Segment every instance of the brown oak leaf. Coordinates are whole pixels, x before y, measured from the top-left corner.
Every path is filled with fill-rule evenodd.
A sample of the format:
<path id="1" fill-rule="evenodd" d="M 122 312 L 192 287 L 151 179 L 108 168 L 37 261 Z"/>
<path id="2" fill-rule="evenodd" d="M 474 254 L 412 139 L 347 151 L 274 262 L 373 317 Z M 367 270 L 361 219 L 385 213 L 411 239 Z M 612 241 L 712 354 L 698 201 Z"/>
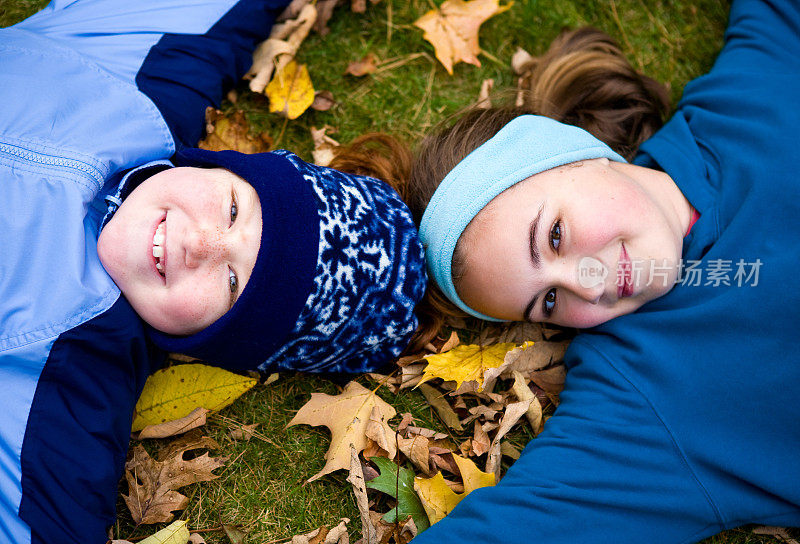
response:
<path id="1" fill-rule="evenodd" d="M 122 495 L 136 524 L 147 524 L 171 521 L 173 517 L 173 511 L 185 508 L 189 499 L 176 490 L 196 482 L 213 480 L 219 476 L 212 472 L 226 463 L 227 457 L 210 457 L 208 453 L 186 460 L 186 453 L 199 449 L 215 449 L 219 447 L 213 440 L 193 432 L 185 435 L 159 452 L 158 460 L 152 458 L 141 444 L 136 444 L 129 453 L 129 457 L 125 466 L 125 475 L 128 486 L 128 495 Z"/>

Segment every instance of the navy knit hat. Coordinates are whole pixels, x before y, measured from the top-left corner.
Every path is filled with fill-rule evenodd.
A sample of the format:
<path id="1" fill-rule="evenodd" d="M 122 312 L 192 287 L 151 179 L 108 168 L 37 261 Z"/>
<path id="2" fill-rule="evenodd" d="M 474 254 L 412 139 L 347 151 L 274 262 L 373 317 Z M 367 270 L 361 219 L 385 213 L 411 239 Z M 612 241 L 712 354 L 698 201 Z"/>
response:
<path id="1" fill-rule="evenodd" d="M 395 191 L 381 181 L 308 164 L 286 150 L 249 155 L 231 151 L 215 152 L 197 149 L 185 149 L 175 157 L 177 166 L 223 167 L 252 184 L 261 201 L 263 226 L 260 249 L 250 278 L 231 310 L 202 331 L 189 336 L 168 335 L 149 327 L 149 336 L 160 348 L 193 356 L 236 370 L 295 370 L 330 373 L 371 371 L 398 356 L 408 343 L 418 323 L 412 309 L 423 296 L 426 281 L 423 250 L 409 211 Z"/>

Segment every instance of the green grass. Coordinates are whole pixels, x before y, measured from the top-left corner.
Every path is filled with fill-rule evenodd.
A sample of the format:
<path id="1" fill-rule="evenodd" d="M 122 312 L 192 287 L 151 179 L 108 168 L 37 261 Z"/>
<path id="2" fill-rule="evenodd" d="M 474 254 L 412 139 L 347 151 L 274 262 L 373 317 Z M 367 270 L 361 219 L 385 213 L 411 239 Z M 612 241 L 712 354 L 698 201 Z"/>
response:
<path id="1" fill-rule="evenodd" d="M 538 55 L 563 28 L 589 24 L 606 31 L 617 39 L 635 67 L 656 79 L 669 84 L 674 104 L 686 82 L 708 70 L 721 46 L 729 5 L 725 0 L 595 0 L 516 0 L 512 9 L 486 22 L 481 28 L 482 67 L 457 63 L 452 77 L 435 60 L 432 48 L 411 23 L 433 5 L 431 0 L 383 0 L 362 15 L 351 14 L 346 7 L 339 7 L 330 23 L 331 33 L 324 37 L 312 34 L 303 45 L 297 59 L 307 64 L 316 90 L 331 90 L 338 104 L 327 112 L 310 111 L 291 123 L 266 111 L 266 99 L 250 94 L 244 82 L 238 86 L 240 98 L 235 106 L 245 111 L 252 126 L 280 140 L 276 143 L 310 160 L 312 146 L 309 127 L 329 124 L 339 131 L 332 136 L 345 143 L 368 131 L 387 131 L 413 142 L 440 120 L 476 100 L 482 79 L 494 78 L 496 90 L 513 86 L 516 78 L 509 67 L 510 57 L 519 45 Z M 322 467 L 329 439 L 326 430 L 301 426 L 285 429 L 293 414 L 315 391 L 337 393 L 336 385 L 311 376 L 285 376 L 274 385 L 257 387 L 209 421 L 206 431 L 220 442 L 221 454 L 231 458 L 218 480 L 192 486 L 183 491 L 191 497 L 190 505 L 181 515 L 192 529 L 212 529 L 203 533 L 210 544 L 228 542 L 220 529 L 221 524 L 236 524 L 248 530 L 247 543 L 281 542 L 322 525 L 334 526 L 341 517 L 350 517 L 352 532 L 359 532 L 358 512 L 344 474 L 339 472 L 307 485 L 303 482 Z M 382 393 L 400 412 L 411 411 L 422 425 L 444 430 L 417 392 L 405 392 L 396 397 Z M 46 5 L 42 0 L 0 0 L 0 26 L 11 25 Z M 347 64 L 370 52 L 393 67 L 363 78 L 344 75 Z M 705 544 L 748 544 L 776 542 L 773 538 L 754 535 L 747 529 L 729 531 L 706 540 Z M 152 533 L 157 527 L 134 527 L 120 498 L 120 516 L 113 537 L 136 539 Z M 259 435 L 248 442 L 232 440 L 227 430 L 232 423 L 259 423 Z M 521 445 L 529 438 L 522 432 L 512 438 Z M 148 441 L 147 448 L 155 448 L 158 441 Z"/>

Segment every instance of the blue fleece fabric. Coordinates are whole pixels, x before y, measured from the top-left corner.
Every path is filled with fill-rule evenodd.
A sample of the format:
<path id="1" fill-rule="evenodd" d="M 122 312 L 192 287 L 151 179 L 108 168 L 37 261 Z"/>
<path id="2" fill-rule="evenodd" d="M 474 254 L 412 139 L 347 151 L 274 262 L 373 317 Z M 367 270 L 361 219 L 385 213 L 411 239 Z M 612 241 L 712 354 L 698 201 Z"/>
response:
<path id="1" fill-rule="evenodd" d="M 800 526 L 800 405 L 796 397 L 800 381 L 800 353 L 795 345 L 800 314 L 800 289 L 797 282 L 800 242 L 800 53 L 800 4 L 792 0 L 737 0 L 733 4 L 724 48 L 710 73 L 688 84 L 674 118 L 643 146 L 635 163 L 667 171 L 701 216 L 684 241 L 683 259 L 701 261 L 699 285 L 693 279 L 630 314 L 578 334 L 565 355 L 568 371 L 561 404 L 538 438 L 533 440 L 497 486 L 478 490 L 461 502 L 450 515 L 414 540 L 415 544 L 538 542 L 550 544 L 636 543 L 663 544 L 689 543 L 745 523 Z M 728 286 L 713 275 L 729 267 Z M 762 261 L 756 286 L 753 274 L 755 261 Z M 736 278 L 740 258 L 746 275 Z"/>

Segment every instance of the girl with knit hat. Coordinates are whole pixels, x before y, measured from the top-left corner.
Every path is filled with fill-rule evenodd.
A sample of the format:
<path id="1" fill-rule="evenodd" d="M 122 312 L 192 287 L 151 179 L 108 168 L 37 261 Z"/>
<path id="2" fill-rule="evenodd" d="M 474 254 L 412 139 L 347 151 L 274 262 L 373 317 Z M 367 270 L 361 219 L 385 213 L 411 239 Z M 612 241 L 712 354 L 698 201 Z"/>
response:
<path id="1" fill-rule="evenodd" d="M 167 350 L 183 352 L 235 370 L 297 370 L 336 373 L 372 370 L 398 356 L 418 325 L 412 309 L 425 290 L 423 252 L 409 212 L 396 193 L 381 181 L 310 165 L 287 151 L 252 155 L 191 149 L 201 135 L 205 107 L 219 104 L 225 90 L 247 70 L 255 44 L 264 39 L 287 0 L 141 0 L 56 0 L 36 15 L 0 33 L 0 201 L 4 202 L 0 233 L 0 411 L 0 542 L 103 543 L 114 520 L 118 484 L 125 460 L 134 405 L 148 375 L 163 363 Z"/>
<path id="2" fill-rule="evenodd" d="M 796 283 L 800 214 L 799 162 L 800 10 L 796 1 L 733 0 L 725 45 L 710 72 L 687 85 L 673 117 L 659 129 L 664 95 L 653 82 L 635 73 L 608 39 L 589 29 L 564 35 L 533 67 L 532 92 L 526 107 L 475 110 L 424 140 L 411 168 L 394 176 L 410 178 L 406 196 L 419 223 L 430 277 L 438 290 L 427 299 L 430 308 L 492 320 L 525 320 L 579 328 L 565 355 L 567 374 L 559 408 L 496 486 L 474 491 L 445 518 L 415 539 L 419 544 L 476 542 L 617 543 L 689 543 L 746 523 L 800 526 L 800 406 L 794 397 L 800 382 L 800 356 L 794 346 L 800 314 L 800 291 Z"/>

